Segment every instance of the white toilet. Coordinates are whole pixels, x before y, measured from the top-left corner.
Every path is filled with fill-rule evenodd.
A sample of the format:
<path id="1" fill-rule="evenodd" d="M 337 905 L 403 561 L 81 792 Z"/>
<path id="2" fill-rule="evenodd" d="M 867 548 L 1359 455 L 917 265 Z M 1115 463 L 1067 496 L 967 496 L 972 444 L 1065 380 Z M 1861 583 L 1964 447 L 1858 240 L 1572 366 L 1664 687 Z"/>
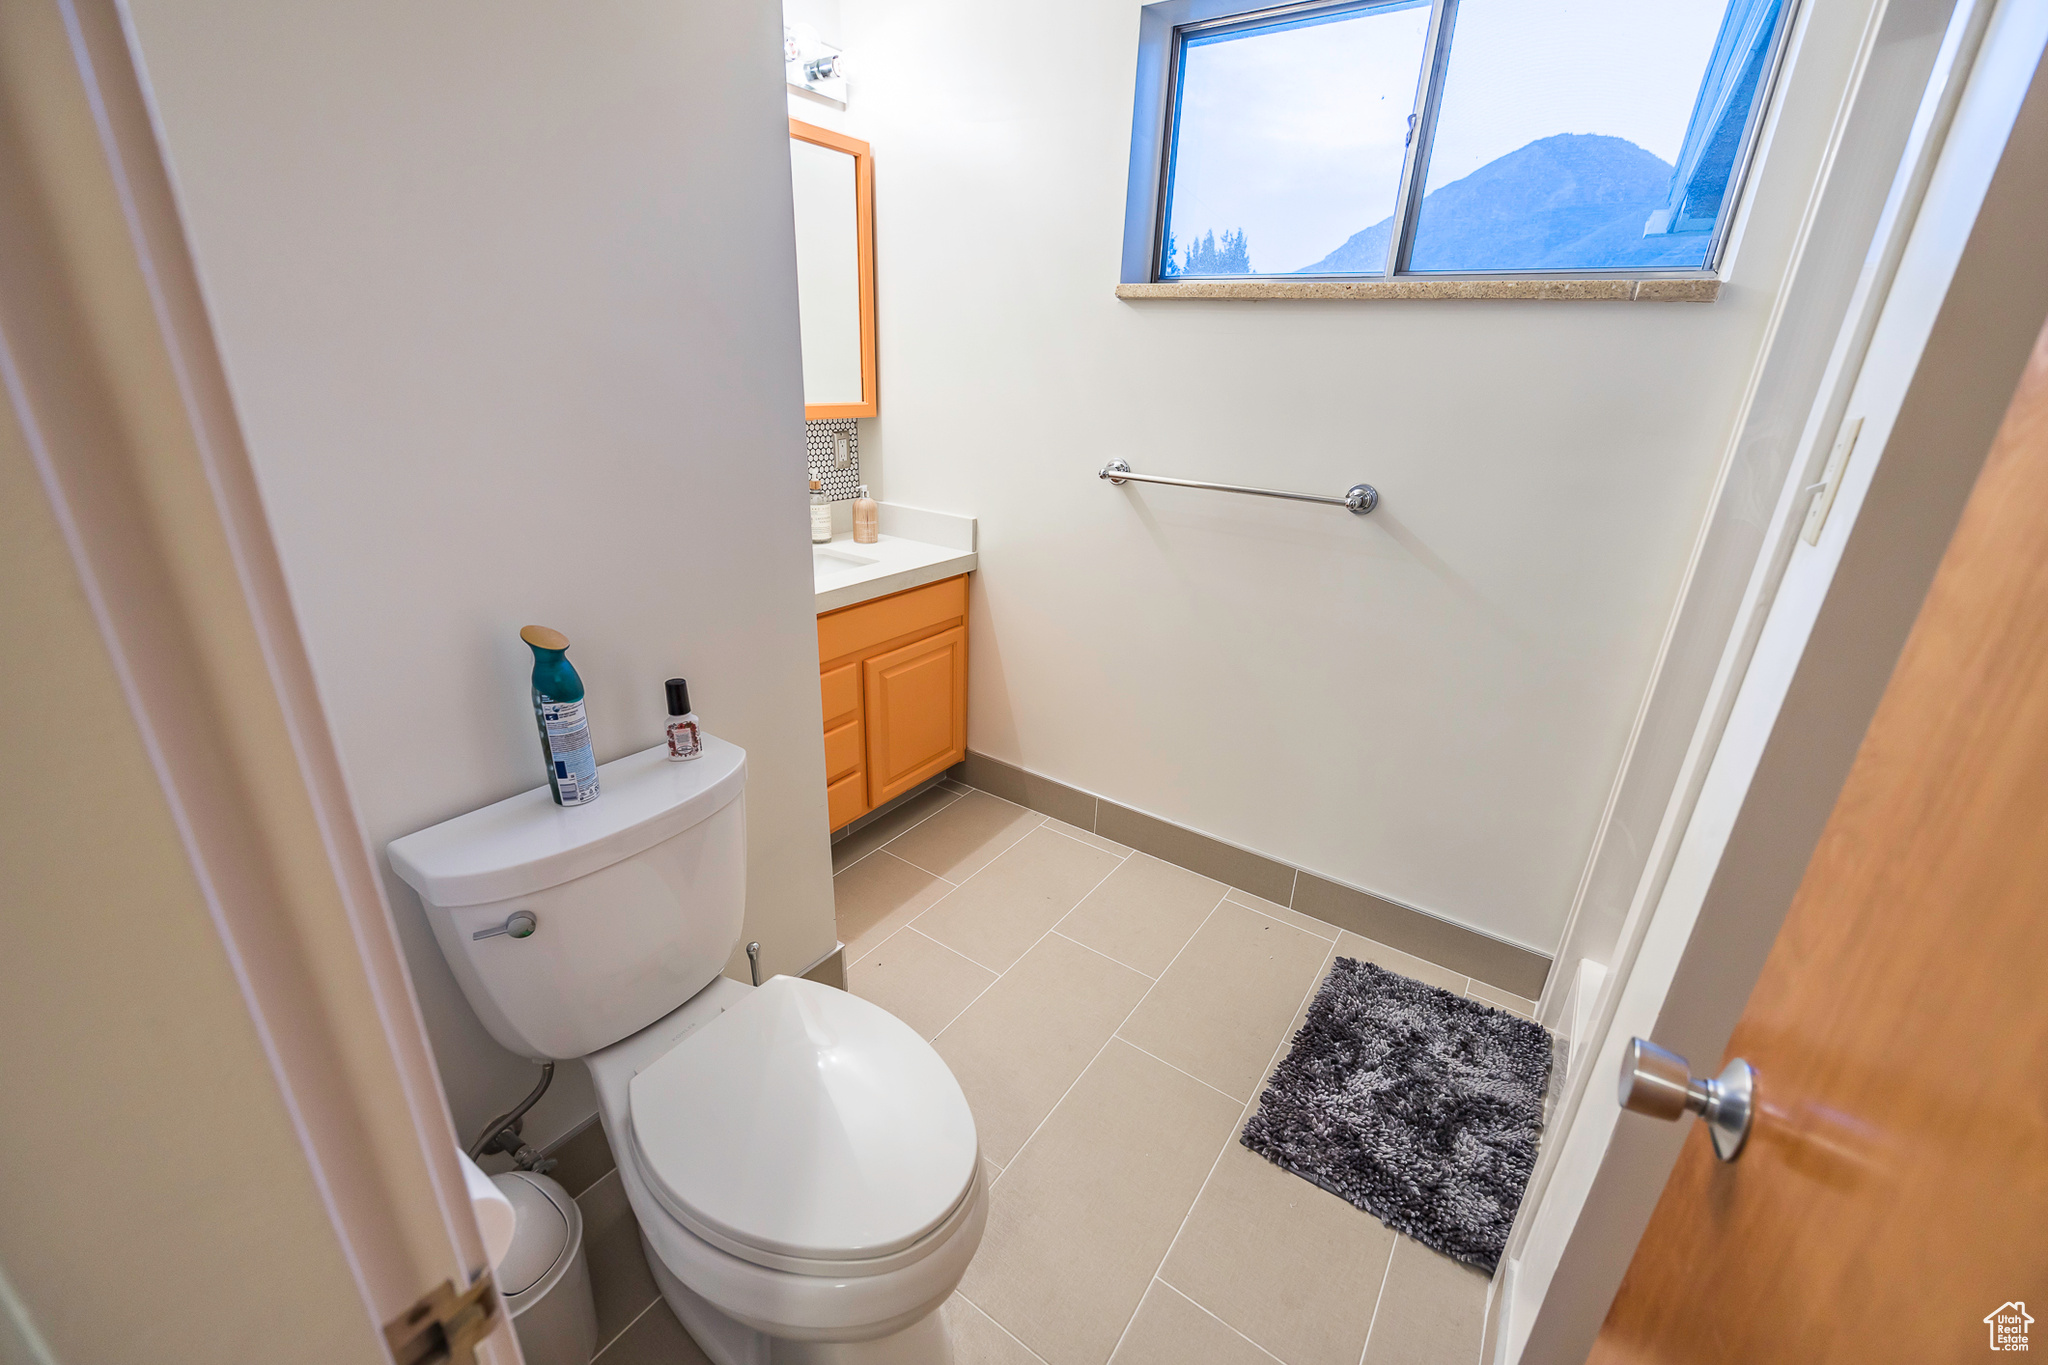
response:
<path id="1" fill-rule="evenodd" d="M 844 992 L 786 976 L 752 988 L 719 975 L 740 940 L 745 894 L 744 751 L 707 735 L 701 759 L 672 764 L 660 746 L 601 767 L 601 800 L 565 810 L 542 787 L 391 843 L 391 865 L 420 893 L 445 956 L 478 1015 L 502 1044 L 532 1058 L 585 1058 L 596 1085 L 603 1121 L 657 1281 L 670 1306 L 717 1365 L 944 1365 L 953 1358 L 938 1309 L 959 1282 L 983 1235 L 987 1198 L 972 1115 L 956 1081 L 931 1046 L 888 1012 Z"/>

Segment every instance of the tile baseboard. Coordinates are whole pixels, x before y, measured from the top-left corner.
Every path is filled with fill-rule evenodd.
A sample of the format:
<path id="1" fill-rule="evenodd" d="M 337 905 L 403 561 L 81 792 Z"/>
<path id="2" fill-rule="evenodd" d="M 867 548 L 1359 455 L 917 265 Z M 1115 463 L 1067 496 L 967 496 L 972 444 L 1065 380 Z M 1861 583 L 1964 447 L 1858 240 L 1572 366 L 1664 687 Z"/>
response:
<path id="1" fill-rule="evenodd" d="M 863 828 L 880 820 L 898 808 L 908 804 L 946 780 L 946 774 L 942 773 L 926 780 L 886 802 L 851 820 L 845 825 L 831 832 L 830 841 L 836 845 Z"/>
<path id="2" fill-rule="evenodd" d="M 1103 799 L 1097 800 L 1095 833 L 1281 905 L 1291 905 L 1298 869 L 1146 813 Z"/>
<path id="3" fill-rule="evenodd" d="M 801 974 L 802 978 L 832 987 L 843 991 L 847 989 L 846 966 L 844 948 L 842 943 Z"/>
<path id="4" fill-rule="evenodd" d="M 1532 1000 L 1541 996 L 1552 960 L 1530 950 L 1374 894 L 1303 871 L 1299 875 L 1291 908 L 1470 976 L 1486 984 Z"/>
<path id="5" fill-rule="evenodd" d="M 948 771 L 948 775 L 970 787 L 976 788 L 1088 831 L 1095 832 L 1097 798 L 1091 794 L 969 750 L 965 760 Z"/>
<path id="6" fill-rule="evenodd" d="M 1542 954 L 1390 899 L 1246 849 L 971 750 L 964 761 L 948 771 L 955 780 L 1320 920 L 1532 1000 L 1540 996 L 1552 962 Z"/>
<path id="7" fill-rule="evenodd" d="M 579 1196 L 613 1170 L 616 1162 L 598 1116 L 593 1114 L 582 1126 L 545 1149 L 546 1154 L 556 1159 L 557 1165 L 550 1173 L 564 1188 L 571 1197 Z"/>

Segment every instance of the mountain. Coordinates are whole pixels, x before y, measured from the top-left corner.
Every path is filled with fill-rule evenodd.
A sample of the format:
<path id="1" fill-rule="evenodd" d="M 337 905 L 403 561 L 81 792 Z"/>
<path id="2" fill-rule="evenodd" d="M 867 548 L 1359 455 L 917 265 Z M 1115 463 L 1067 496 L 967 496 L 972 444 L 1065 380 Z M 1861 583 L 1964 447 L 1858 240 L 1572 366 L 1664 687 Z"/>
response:
<path id="1" fill-rule="evenodd" d="M 1532 142 L 1427 195 L 1422 201 L 1410 269 L 1421 271 L 1690 267 L 1704 263 L 1707 234 L 1642 235 L 1644 220 L 1666 199 L 1673 167 L 1625 139 L 1597 134 L 1559 134 Z M 1323 259 L 1294 274 L 1377 273 L 1384 269 L 1392 218 L 1358 232 Z"/>

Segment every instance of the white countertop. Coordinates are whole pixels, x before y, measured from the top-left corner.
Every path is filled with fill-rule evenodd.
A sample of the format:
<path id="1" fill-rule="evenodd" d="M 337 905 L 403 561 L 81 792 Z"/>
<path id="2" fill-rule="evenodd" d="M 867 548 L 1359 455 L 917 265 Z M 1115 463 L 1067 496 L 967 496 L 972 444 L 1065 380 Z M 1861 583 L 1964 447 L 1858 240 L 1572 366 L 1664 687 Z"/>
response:
<path id="1" fill-rule="evenodd" d="M 816 610 L 820 614 L 969 572 L 977 567 L 974 518 L 898 506 L 886 502 L 879 504 L 882 533 L 874 544 L 860 544 L 849 535 L 836 535 L 830 543 L 812 545 Z"/>

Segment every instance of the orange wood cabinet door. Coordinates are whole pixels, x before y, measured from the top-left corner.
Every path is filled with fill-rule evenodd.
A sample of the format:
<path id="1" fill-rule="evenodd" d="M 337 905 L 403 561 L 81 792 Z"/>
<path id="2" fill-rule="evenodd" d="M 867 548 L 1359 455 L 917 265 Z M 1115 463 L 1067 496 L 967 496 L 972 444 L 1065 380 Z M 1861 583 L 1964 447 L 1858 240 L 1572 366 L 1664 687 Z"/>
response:
<path id="1" fill-rule="evenodd" d="M 857 722 L 860 718 L 860 672 L 857 663 L 849 663 L 821 674 L 821 700 L 823 724 L 827 731 L 834 730 L 849 722 Z"/>
<path id="2" fill-rule="evenodd" d="M 819 655 L 821 668 L 835 669 L 839 665 L 964 622 L 967 604 L 966 575 L 834 611 L 818 618 Z"/>
<path id="3" fill-rule="evenodd" d="M 866 782 L 864 772 L 857 771 L 835 782 L 828 784 L 828 828 L 836 830 L 863 814 L 870 808 L 866 799 Z"/>
<path id="4" fill-rule="evenodd" d="M 879 805 L 960 761 L 965 757 L 967 648 L 965 627 L 956 627 L 931 637 L 863 661 L 863 689 L 867 736 L 867 768 L 870 805 Z"/>
<path id="5" fill-rule="evenodd" d="M 860 700 L 861 672 L 858 662 L 851 662 L 821 673 L 821 706 L 825 732 L 826 778 L 828 798 L 828 828 L 837 830 L 869 809 L 863 760 L 865 748 Z"/>
<path id="6" fill-rule="evenodd" d="M 830 828 L 837 829 L 964 758 L 967 578 L 962 575 L 826 613 L 817 619 Z"/>
<path id="7" fill-rule="evenodd" d="M 825 733 L 826 773 L 828 785 L 860 772 L 863 754 L 862 725 L 854 720 Z"/>
<path id="8" fill-rule="evenodd" d="M 1975 1361 L 2029 1330 L 2048 1347 L 2048 997 L 2048 537 L 2048 333 L 2043 334 L 1728 1050 L 1757 1067 L 1758 1117 L 1739 1159 L 1720 1164 L 1696 1125 L 1631 1263 L 1591 1358 L 1600 1365 Z"/>

